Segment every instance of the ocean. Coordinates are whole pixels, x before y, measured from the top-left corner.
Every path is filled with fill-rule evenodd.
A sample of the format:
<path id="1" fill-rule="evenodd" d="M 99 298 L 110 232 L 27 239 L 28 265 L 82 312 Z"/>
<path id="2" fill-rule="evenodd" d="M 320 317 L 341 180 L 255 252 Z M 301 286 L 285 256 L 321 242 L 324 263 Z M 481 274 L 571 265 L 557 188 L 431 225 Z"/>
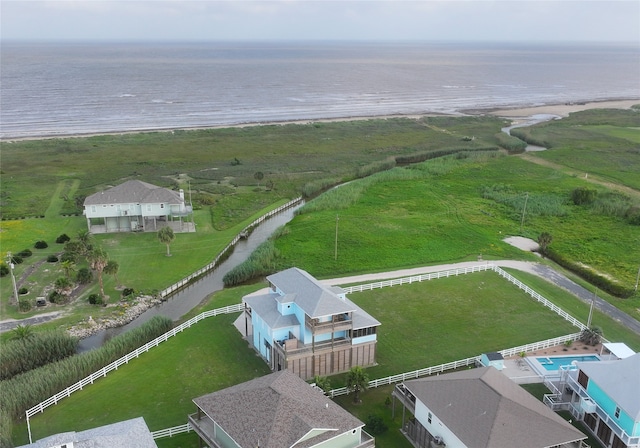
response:
<path id="1" fill-rule="evenodd" d="M 640 98 L 640 47 L 636 44 L 533 44 L 388 42 L 285 42 L 121 43 L 33 43 L 3 42 L 0 49 L 0 139 L 233 125 L 237 124 L 356 117 L 442 113 L 455 114 L 470 110 Z"/>

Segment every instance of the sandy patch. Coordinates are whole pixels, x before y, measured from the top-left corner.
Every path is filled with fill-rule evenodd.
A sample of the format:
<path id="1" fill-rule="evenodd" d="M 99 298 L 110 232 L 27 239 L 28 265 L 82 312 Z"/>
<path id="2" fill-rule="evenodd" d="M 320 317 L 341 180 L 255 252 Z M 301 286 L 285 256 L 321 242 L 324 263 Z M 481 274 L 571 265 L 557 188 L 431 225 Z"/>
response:
<path id="1" fill-rule="evenodd" d="M 562 117 L 566 117 L 571 113 L 586 110 L 600 108 L 628 109 L 635 105 L 640 104 L 640 98 L 633 100 L 627 100 L 605 101 L 581 103 L 575 103 L 537 106 L 533 107 L 495 110 L 488 113 L 491 115 L 495 115 L 508 118 L 521 118 L 545 114 L 554 115 Z"/>
<path id="2" fill-rule="evenodd" d="M 535 241 L 531 239 L 517 236 L 511 236 L 503 239 L 503 241 L 513 246 L 525 251 L 537 251 L 539 248 L 539 244 Z"/>

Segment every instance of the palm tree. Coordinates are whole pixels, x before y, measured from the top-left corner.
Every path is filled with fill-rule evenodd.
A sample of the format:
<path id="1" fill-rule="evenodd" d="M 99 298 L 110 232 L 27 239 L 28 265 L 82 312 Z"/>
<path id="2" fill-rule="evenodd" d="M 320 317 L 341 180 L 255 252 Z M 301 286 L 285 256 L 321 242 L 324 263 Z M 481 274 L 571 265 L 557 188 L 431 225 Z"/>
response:
<path id="1" fill-rule="evenodd" d="M 74 261 L 70 260 L 64 260 L 66 261 L 62 261 L 61 266 L 67 278 L 71 278 L 71 274 L 75 272 L 75 268 L 76 266 Z"/>
<path id="2" fill-rule="evenodd" d="M 368 376 L 363 369 L 359 366 L 354 366 L 349 370 L 346 380 L 346 387 L 348 392 L 354 392 L 354 403 L 359 403 L 360 401 L 359 397 L 361 391 L 366 390 L 368 387 L 369 380 Z"/>
<path id="3" fill-rule="evenodd" d="M 160 229 L 157 234 L 158 238 L 160 242 L 166 245 L 167 249 L 167 256 L 171 256 L 170 251 L 170 244 L 174 241 L 175 237 L 173 230 L 169 226 L 165 226 Z"/>
<path id="4" fill-rule="evenodd" d="M 103 283 L 102 274 L 108 262 L 108 257 L 106 252 L 101 247 L 96 247 L 91 250 L 87 257 L 89 261 L 91 268 L 97 272 L 100 286 L 101 297 L 105 298 Z"/>
<path id="5" fill-rule="evenodd" d="M 109 275 L 113 275 L 116 281 L 116 286 L 119 286 L 119 281 L 117 275 L 119 269 L 119 265 L 117 261 L 113 260 L 109 260 L 106 265 L 104 269 L 104 272 Z"/>
<path id="6" fill-rule="evenodd" d="M 91 233 L 87 230 L 82 230 L 78 232 L 78 242 L 80 243 L 82 250 L 82 255 L 86 255 L 94 249 L 92 248 L 93 242 L 93 237 Z"/>
<path id="7" fill-rule="evenodd" d="M 326 393 L 330 392 L 331 388 L 331 384 L 329 378 L 316 375 L 313 380 L 313 381 L 318 388 L 322 389 L 322 391 Z"/>
<path id="8" fill-rule="evenodd" d="M 11 336 L 11 340 L 20 340 L 24 342 L 33 337 L 34 335 L 33 327 L 29 324 L 23 325 L 21 324 L 11 330 L 12 335 Z"/>

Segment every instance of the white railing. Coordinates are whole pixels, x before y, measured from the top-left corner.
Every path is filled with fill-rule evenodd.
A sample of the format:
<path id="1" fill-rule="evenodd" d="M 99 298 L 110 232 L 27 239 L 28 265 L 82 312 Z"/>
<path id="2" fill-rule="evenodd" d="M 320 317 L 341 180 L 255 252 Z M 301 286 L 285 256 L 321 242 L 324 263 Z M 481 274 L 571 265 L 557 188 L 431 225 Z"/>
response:
<path id="1" fill-rule="evenodd" d="M 523 283 L 496 265 L 491 268 L 497 273 L 512 283 L 538 301 L 550 309 L 581 330 L 583 330 L 588 327 L 563 310 Z"/>
<path id="2" fill-rule="evenodd" d="M 222 257 L 226 256 L 227 252 L 233 248 L 242 237 L 241 235 L 246 234 L 249 230 L 258 225 L 267 219 L 281 212 L 298 204 L 303 201 L 303 197 L 298 197 L 275 209 L 261 216 L 245 227 L 216 257 L 212 262 L 194 272 L 188 276 L 174 284 L 163 290 L 158 294 L 162 298 L 167 297 L 177 291 L 186 286 L 196 279 L 217 267 Z"/>
<path id="3" fill-rule="evenodd" d="M 168 437 L 179 434 L 192 431 L 193 429 L 190 423 L 185 424 L 169 428 L 151 432 L 153 439 L 156 439 Z"/>
<path id="4" fill-rule="evenodd" d="M 29 418 L 38 413 L 42 412 L 48 407 L 56 404 L 63 399 L 91 384 L 98 379 L 106 376 L 109 372 L 117 370 L 121 366 L 138 357 L 143 353 L 165 341 L 202 320 L 209 317 L 225 314 L 240 312 L 244 309 L 244 305 L 242 303 L 204 312 L 192 318 L 135 350 L 97 371 L 85 378 L 26 411 L 27 424 L 29 428 L 29 436 L 31 437 L 29 422 Z"/>
<path id="5" fill-rule="evenodd" d="M 533 343 L 511 348 L 500 351 L 500 352 L 504 358 L 543 349 L 563 344 L 569 341 L 575 341 L 579 339 L 581 333 L 575 333 L 567 335 Z"/>
<path id="6" fill-rule="evenodd" d="M 366 290 L 370 290 L 399 285 L 409 284 L 419 282 L 459 275 L 490 270 L 493 270 L 494 266 L 489 264 L 484 264 L 471 267 L 459 268 L 420 275 L 401 278 L 366 284 L 341 288 L 345 291 L 345 294 L 349 294 L 355 292 L 361 292 Z"/>

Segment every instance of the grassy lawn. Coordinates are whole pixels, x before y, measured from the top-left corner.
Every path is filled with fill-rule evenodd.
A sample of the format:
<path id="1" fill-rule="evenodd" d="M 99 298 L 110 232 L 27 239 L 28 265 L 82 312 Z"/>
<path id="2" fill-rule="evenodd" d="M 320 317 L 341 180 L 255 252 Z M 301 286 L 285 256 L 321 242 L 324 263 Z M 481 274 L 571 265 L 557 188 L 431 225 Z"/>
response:
<path id="1" fill-rule="evenodd" d="M 571 333 L 575 328 L 493 273 L 487 272 L 355 294 L 349 296 L 382 322 L 378 339 L 378 357 L 380 365 L 366 370 L 371 379 L 387 376 L 504 348 Z M 267 365 L 250 349 L 231 324 L 238 315 L 226 315 L 205 320 L 82 391 L 75 394 L 32 419 L 32 430 L 35 438 L 71 429 L 80 430 L 142 415 L 152 431 L 183 424 L 187 414 L 194 411 L 192 398 L 268 373 Z M 206 309 L 215 308 L 238 302 L 242 296 L 264 285 L 259 284 L 224 290 L 215 294 Z M 23 425 L 15 428 L 16 442 L 23 443 L 26 430 Z M 341 376 L 332 377 L 333 387 L 342 387 Z M 401 434 L 397 433 L 392 438 L 399 440 Z"/>

